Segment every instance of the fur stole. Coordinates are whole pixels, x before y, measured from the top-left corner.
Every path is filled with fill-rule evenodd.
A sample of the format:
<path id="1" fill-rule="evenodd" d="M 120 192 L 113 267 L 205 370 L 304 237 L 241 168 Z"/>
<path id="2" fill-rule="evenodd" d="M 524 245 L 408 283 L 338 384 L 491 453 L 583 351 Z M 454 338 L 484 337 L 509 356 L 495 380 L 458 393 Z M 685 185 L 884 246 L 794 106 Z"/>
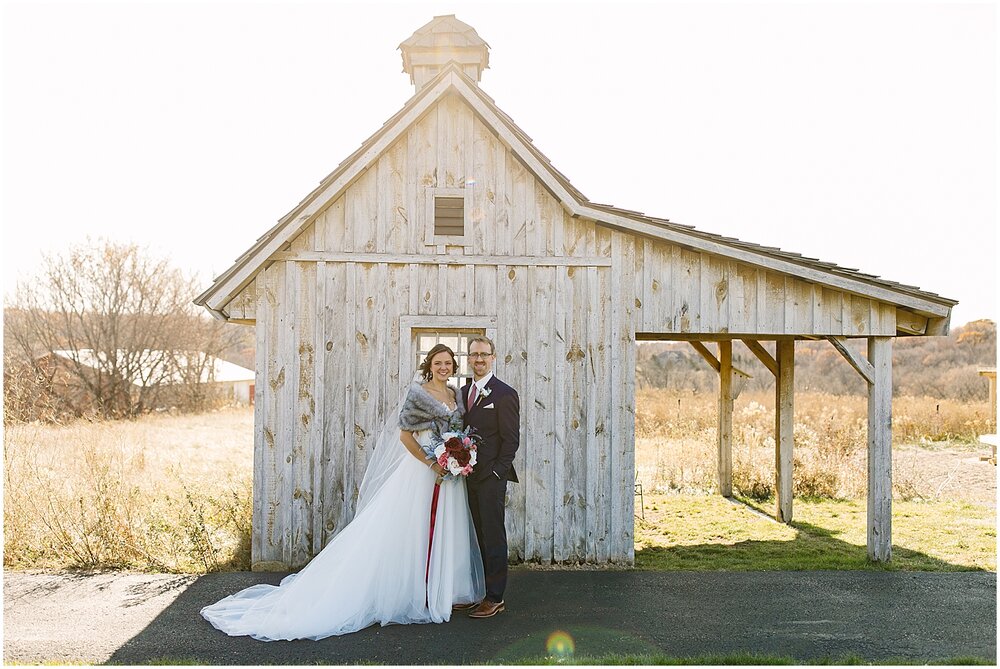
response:
<path id="1" fill-rule="evenodd" d="M 414 382 L 410 386 L 400 411 L 399 418 L 399 425 L 402 430 L 413 432 L 433 428 L 439 435 L 447 430 L 453 412 L 426 391 L 420 383 Z M 464 414 L 460 392 L 456 391 L 457 406 L 456 411 L 460 416 Z"/>

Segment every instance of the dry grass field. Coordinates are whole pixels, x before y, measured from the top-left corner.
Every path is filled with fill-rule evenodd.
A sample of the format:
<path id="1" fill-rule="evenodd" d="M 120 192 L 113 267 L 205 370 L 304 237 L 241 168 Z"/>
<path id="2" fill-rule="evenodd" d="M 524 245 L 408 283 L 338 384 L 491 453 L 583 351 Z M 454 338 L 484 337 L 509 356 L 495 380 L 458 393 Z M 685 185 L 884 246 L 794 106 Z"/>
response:
<path id="1" fill-rule="evenodd" d="M 230 409 L 197 415 L 153 415 L 135 421 L 95 422 L 78 421 L 65 426 L 29 424 L 7 426 L 4 436 L 4 567 L 10 569 L 105 568 L 187 572 L 249 568 L 253 415 L 250 409 Z M 897 513 L 916 513 L 913 548 L 918 551 L 922 536 L 945 524 L 978 533 L 972 549 L 959 539 L 940 539 L 939 559 L 973 568 L 995 568 L 996 467 L 980 462 L 976 434 L 993 430 L 986 405 L 903 397 L 895 400 L 894 484 L 897 500 L 922 507 L 897 506 Z M 641 389 L 637 398 L 636 465 L 646 493 L 658 494 L 657 509 L 637 524 L 637 548 L 670 549 L 699 542 L 708 560 L 697 567 L 674 552 L 649 553 L 638 561 L 648 568 L 710 568 L 718 551 L 733 545 L 732 538 L 754 532 L 745 516 L 733 517 L 731 527 L 681 532 L 677 509 L 692 508 L 715 488 L 715 396 Z M 848 500 L 843 512 L 863 513 L 865 445 L 865 400 L 801 392 L 796 398 L 795 487 L 801 518 L 823 518 L 830 532 L 836 532 L 829 507 L 810 507 L 810 500 L 831 499 Z M 737 400 L 734 422 L 734 486 L 737 494 L 767 509 L 773 490 L 773 399 L 768 393 L 744 394 Z M 854 519 L 848 533 L 863 529 L 863 520 Z M 788 568 L 787 555 L 769 568 Z"/>
<path id="2" fill-rule="evenodd" d="M 89 422 L 80 420 L 65 426 L 26 424 L 7 426 L 4 435 L 4 565 L 8 568 L 35 569 L 70 568 L 119 568 L 179 572 L 196 572 L 248 567 L 251 500 L 253 411 L 248 409 L 230 409 L 195 415 L 154 415 L 133 421 Z"/>
<path id="3" fill-rule="evenodd" d="M 996 505 L 996 468 L 980 462 L 978 456 L 986 451 L 977 441 L 978 435 L 996 430 L 988 403 L 901 397 L 893 400 L 893 475 L 894 497 L 904 500 L 961 500 Z M 636 465 L 639 479 L 650 492 L 700 493 L 716 489 L 716 447 L 717 399 L 714 394 L 641 389 L 637 392 Z M 795 399 L 794 496 L 849 499 L 864 498 L 866 487 L 867 404 L 864 397 L 834 396 L 813 392 L 799 392 Z M 743 393 L 735 402 L 733 462 L 734 492 L 752 499 L 767 499 L 774 495 L 774 397 L 772 392 Z"/>

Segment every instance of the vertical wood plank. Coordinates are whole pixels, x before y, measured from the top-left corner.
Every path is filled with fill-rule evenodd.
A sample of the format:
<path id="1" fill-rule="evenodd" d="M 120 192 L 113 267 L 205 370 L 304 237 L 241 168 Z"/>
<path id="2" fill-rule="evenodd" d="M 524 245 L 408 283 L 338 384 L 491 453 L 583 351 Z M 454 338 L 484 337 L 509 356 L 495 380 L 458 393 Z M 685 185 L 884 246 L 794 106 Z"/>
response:
<path id="1" fill-rule="evenodd" d="M 445 279 L 445 287 L 442 293 L 445 297 L 441 301 L 443 309 L 438 312 L 450 315 L 462 315 L 466 313 L 467 299 L 471 300 L 474 284 L 470 282 L 467 269 L 472 269 L 472 266 L 452 265 L 440 265 L 442 275 Z"/>
<path id="2" fill-rule="evenodd" d="M 545 255 L 550 256 L 562 256 L 564 252 L 565 236 L 566 232 L 564 228 L 564 211 L 560 204 L 552 195 L 545 191 L 546 199 L 545 208 L 546 216 L 543 220 L 543 228 L 545 232 Z"/>
<path id="3" fill-rule="evenodd" d="M 483 265 L 475 267 L 474 280 L 474 303 L 466 309 L 468 314 L 501 314 L 497 300 L 497 287 L 500 280 L 497 266 L 487 265 Z M 498 355 L 498 360 L 503 358 Z"/>
<path id="4" fill-rule="evenodd" d="M 473 244 L 465 251 L 477 254 L 491 255 L 495 252 L 497 229 L 497 206 L 496 159 L 495 154 L 498 143 L 492 132 L 478 118 L 473 121 L 474 138 L 471 152 L 473 157 L 472 179 L 465 185 L 470 192 L 472 203 L 469 219 Z"/>
<path id="5" fill-rule="evenodd" d="M 783 315 L 782 322 L 784 334 L 794 334 L 796 326 L 795 315 L 796 308 L 794 279 L 786 276 L 780 277 L 782 285 L 782 295 Z"/>
<path id="6" fill-rule="evenodd" d="M 756 282 L 756 308 L 754 318 L 755 325 L 754 332 L 760 334 L 767 334 L 779 332 L 773 328 L 773 319 L 769 318 L 769 310 L 773 309 L 773 306 L 768 304 L 768 284 L 765 270 L 761 268 L 755 268 Z"/>
<path id="7" fill-rule="evenodd" d="M 611 486 L 612 447 L 614 439 L 619 438 L 613 431 L 614 376 L 614 364 L 618 361 L 611 356 L 617 343 L 613 338 L 617 331 L 614 325 L 616 312 L 613 306 L 618 300 L 618 294 L 614 292 L 616 283 L 614 267 L 593 268 L 597 275 L 597 303 L 594 316 L 596 323 L 595 336 L 591 343 L 592 372 L 594 376 L 592 405 L 594 412 L 592 449 L 588 463 L 593 469 L 593 487 L 593 504 L 588 505 L 588 524 L 593 528 L 591 538 L 597 561 L 606 562 L 612 558 L 611 498 L 614 493 Z M 592 514 L 594 523 L 589 522 Z"/>
<path id="8" fill-rule="evenodd" d="M 730 331 L 731 286 L 730 263 L 724 258 L 712 258 L 712 265 L 713 274 L 712 281 L 713 302 L 715 317 L 714 326 L 712 331 L 722 333 Z"/>
<path id="9" fill-rule="evenodd" d="M 855 331 L 852 324 L 852 315 L 853 311 L 851 303 L 851 295 L 848 293 L 842 293 L 842 316 L 841 320 L 842 326 L 842 333 L 845 337 L 851 334 Z"/>
<path id="10" fill-rule="evenodd" d="M 438 281 L 440 272 L 437 265 L 426 265 L 422 264 L 417 266 L 418 284 L 418 296 L 417 313 L 421 315 L 437 314 Z"/>
<path id="11" fill-rule="evenodd" d="M 793 473 L 792 471 L 794 434 L 794 339 L 790 337 L 783 337 L 778 339 L 776 346 L 776 359 L 778 366 L 778 375 L 775 386 L 776 397 L 775 406 L 775 436 L 776 450 L 775 471 L 776 519 L 780 522 L 792 522 L 792 512 Z"/>
<path id="12" fill-rule="evenodd" d="M 443 175 L 443 188 L 463 188 L 466 176 L 466 164 L 464 158 L 464 143 L 466 139 L 466 126 L 472 124 L 471 110 L 455 95 L 449 95 L 438 104 L 438 153 L 439 167 Z"/>
<path id="13" fill-rule="evenodd" d="M 642 260 L 638 274 L 639 288 L 637 292 L 637 298 L 642 305 L 641 318 L 638 322 L 643 331 L 656 331 L 659 325 L 654 318 L 657 306 L 652 296 L 653 269 L 654 259 L 654 241 L 645 238 L 637 240 L 637 257 L 641 249 Z"/>
<path id="14" fill-rule="evenodd" d="M 288 263 L 288 303 L 292 310 L 291 393 L 292 414 L 289 418 L 291 434 L 291 565 L 296 568 L 304 565 L 312 558 L 312 498 L 313 458 L 310 446 L 312 442 L 311 433 L 314 426 L 315 410 L 314 384 L 315 380 L 315 286 L 316 282 L 315 263 L 293 263 Z"/>
<path id="15" fill-rule="evenodd" d="M 477 313 L 476 308 L 476 302 L 477 298 L 475 289 L 477 284 L 475 276 L 478 269 L 475 265 L 469 264 L 464 267 L 465 273 L 464 279 L 465 293 L 464 298 L 463 313 L 469 315 L 473 315 Z M 484 272 L 492 268 L 482 267 Z"/>
<path id="16" fill-rule="evenodd" d="M 343 442 L 345 451 L 344 468 L 342 475 L 344 490 L 344 503 L 343 522 L 348 524 L 353 517 L 357 499 L 357 493 L 361 480 L 357 475 L 358 449 L 356 403 L 361 372 L 357 363 L 358 333 L 357 309 L 359 293 L 358 287 L 359 267 L 357 263 L 347 263 L 345 274 L 345 303 L 343 307 L 343 325 L 345 329 L 346 351 L 345 374 L 346 386 L 344 395 L 345 409 Z"/>
<path id="17" fill-rule="evenodd" d="M 747 327 L 746 311 L 747 307 L 747 277 L 746 266 L 733 262 L 729 262 L 729 320 L 727 324 L 729 332 L 747 332 Z"/>
<path id="18" fill-rule="evenodd" d="M 569 402 L 566 429 L 564 460 L 564 488 L 565 540 L 566 560 L 584 561 L 587 553 L 587 517 L 586 508 L 588 496 L 588 420 L 589 380 L 587 374 L 587 355 L 589 312 L 594 308 L 588 284 L 589 269 L 580 267 L 567 269 L 568 291 L 565 301 L 570 310 L 567 315 L 567 350 L 562 358 L 565 362 L 566 370 L 562 392 Z"/>
<path id="19" fill-rule="evenodd" d="M 683 270 L 681 256 L 681 248 L 672 244 L 669 248 L 669 278 L 666 293 L 665 309 L 667 316 L 666 331 L 671 332 L 681 332 L 681 308 L 685 303 L 680 293 L 683 284 L 682 275 Z"/>
<path id="20" fill-rule="evenodd" d="M 290 242 L 290 248 L 294 251 L 313 251 L 315 244 L 315 222 L 309 225 Z"/>
<path id="21" fill-rule="evenodd" d="M 377 252 L 408 253 L 410 232 L 408 228 L 409 223 L 407 180 L 409 172 L 407 164 L 407 140 L 399 140 L 378 161 L 378 219 L 380 227 L 384 229 L 383 238 L 376 240 Z"/>
<path id="22" fill-rule="evenodd" d="M 508 182 L 509 174 L 507 148 L 497 140 L 493 146 L 494 167 L 493 169 L 495 189 L 492 198 L 494 213 L 494 224 L 495 230 L 492 236 L 494 253 L 501 255 L 511 254 L 512 236 L 511 215 L 512 199 Z"/>
<path id="23" fill-rule="evenodd" d="M 503 359 L 505 381 L 518 391 L 520 400 L 520 433 L 522 441 L 514 462 L 522 483 L 508 485 L 506 503 L 507 508 L 506 521 L 509 555 L 517 559 L 529 559 L 527 551 L 526 492 L 530 482 L 529 469 L 534 461 L 532 454 L 534 434 L 528 427 L 528 419 L 531 397 L 528 367 L 528 273 L 526 267 L 500 265 L 497 269 L 498 295 L 504 296 L 499 302 L 499 334 L 496 342 L 498 359 Z"/>
<path id="24" fill-rule="evenodd" d="M 410 251 L 418 253 L 425 251 L 425 231 L 428 224 L 425 213 L 426 189 L 438 187 L 437 134 L 437 107 L 435 106 L 413 125 L 408 133 L 407 144 L 408 149 L 407 162 L 407 206 L 409 225 L 408 233 Z"/>
<path id="25" fill-rule="evenodd" d="M 385 335 L 385 324 L 379 321 L 384 315 L 384 301 L 382 297 L 386 282 L 384 264 L 361 263 L 356 265 L 356 293 L 359 299 L 355 304 L 357 316 L 353 365 L 355 369 L 354 422 L 354 441 L 353 484 L 350 488 L 352 515 L 356 507 L 358 492 L 378 431 L 381 405 L 381 368 L 384 362 L 380 357 L 382 341 Z"/>
<path id="26" fill-rule="evenodd" d="M 792 289 L 794 314 L 793 319 L 794 324 L 793 326 L 794 330 L 788 334 L 803 333 L 808 333 L 813 331 L 813 317 L 814 309 L 813 302 L 814 296 L 811 284 L 799 280 L 789 279 Z"/>
<path id="27" fill-rule="evenodd" d="M 437 308 L 435 313 L 442 315 L 446 314 L 449 308 L 448 281 L 448 266 L 444 265 L 438 265 L 436 269 L 437 271 Z"/>
<path id="28" fill-rule="evenodd" d="M 869 559 L 878 562 L 888 562 L 892 555 L 891 533 L 892 525 L 892 452 L 891 448 L 892 426 L 892 337 L 868 337 L 868 360 L 874 369 L 874 383 L 869 386 L 868 405 L 868 483 L 867 506 L 867 550 Z"/>
<path id="29" fill-rule="evenodd" d="M 346 232 L 345 213 L 345 197 L 341 196 L 331 204 L 323 214 L 324 220 L 322 250 L 330 252 L 339 252 L 349 250 L 345 245 Z"/>
<path id="30" fill-rule="evenodd" d="M 346 193 L 345 223 L 348 229 L 348 236 L 353 239 L 353 246 L 351 250 L 361 253 L 373 253 L 376 249 L 376 240 L 378 236 L 377 175 L 377 169 L 367 169 L 348 189 Z"/>
<path id="31" fill-rule="evenodd" d="M 824 308 L 825 303 L 823 287 L 816 284 L 808 284 L 811 294 L 811 319 L 810 317 L 811 327 L 808 332 L 817 334 L 821 333 L 825 333 L 828 328 L 823 324 Z"/>
<path id="32" fill-rule="evenodd" d="M 586 354 L 588 362 L 584 370 L 587 409 L 586 418 L 586 440 L 585 534 L 585 559 L 592 563 L 599 560 L 600 547 L 607 545 L 602 533 L 606 508 L 598 492 L 603 450 L 602 438 L 606 430 L 602 421 L 598 433 L 598 416 L 602 409 L 605 415 L 610 402 L 607 395 L 609 377 L 605 375 L 605 365 L 607 342 L 603 325 L 607 322 L 604 296 L 600 290 L 599 275 L 600 270 L 595 266 L 586 269 L 590 307 L 587 312 L 587 329 Z"/>
<path id="33" fill-rule="evenodd" d="M 529 213 L 533 208 L 534 190 L 529 175 L 520 161 L 512 154 L 508 153 L 508 158 L 506 162 L 508 173 L 507 181 L 510 194 L 509 217 L 509 229 L 508 236 L 505 241 L 506 247 L 505 253 L 515 255 L 525 255 L 527 251 L 527 229 Z"/>
<path id="34" fill-rule="evenodd" d="M 276 267 L 274 291 L 277 298 L 275 309 L 277 317 L 273 321 L 275 325 L 274 344 L 271 353 L 274 361 L 272 368 L 277 373 L 270 379 L 271 389 L 274 395 L 275 455 L 275 497 L 279 506 L 276 516 L 273 537 L 281 563 L 292 568 L 292 518 L 291 499 L 293 483 L 291 461 L 292 434 L 294 415 L 293 393 L 295 388 L 294 365 L 291 355 L 293 349 L 294 305 L 290 298 L 289 279 L 289 262 L 278 262 L 271 266 Z"/>
<path id="35" fill-rule="evenodd" d="M 273 416 L 274 406 L 274 396 L 269 384 L 273 372 L 270 337 L 273 332 L 274 306 L 277 300 L 272 283 L 275 270 L 260 271 L 255 279 L 257 299 L 256 311 L 260 320 L 255 329 L 255 354 L 257 362 L 255 375 L 254 434 L 253 511 L 252 515 L 251 566 L 255 570 L 265 563 L 277 561 L 281 557 L 274 555 L 272 542 L 275 504 L 275 453 Z"/>
<path id="36" fill-rule="evenodd" d="M 350 432 L 345 419 L 348 391 L 354 369 L 350 364 L 351 334 L 345 324 L 348 319 L 346 308 L 348 304 L 347 267 L 344 263 L 327 263 L 325 270 L 325 285 L 323 289 L 323 330 L 325 341 L 321 351 L 324 361 L 324 375 L 326 389 L 323 396 L 324 416 L 320 483 L 317 487 L 321 499 L 323 531 L 321 548 L 346 525 L 348 508 L 345 492 L 345 472 L 353 442 L 345 439 Z"/>
<path id="37" fill-rule="evenodd" d="M 544 219 L 546 201 L 548 194 L 544 187 L 529 176 L 529 181 L 527 192 L 532 198 L 527 204 L 528 208 L 528 217 L 526 223 L 526 253 L 530 256 L 545 255 L 545 241 L 546 233 L 549 227 Z"/>
<path id="38" fill-rule="evenodd" d="M 717 304 L 715 298 L 715 282 L 713 273 L 711 256 L 705 253 L 699 253 L 698 275 L 699 279 L 698 283 L 699 307 L 698 332 L 715 332 Z"/>
<path id="39" fill-rule="evenodd" d="M 703 332 L 701 322 L 701 274 L 700 269 L 701 259 L 698 253 L 682 249 L 681 257 L 682 261 L 682 268 L 681 277 L 682 285 L 680 290 L 681 300 L 681 311 L 680 318 L 681 332 Z"/>
<path id="40" fill-rule="evenodd" d="M 718 341 L 718 349 L 720 366 L 719 375 L 719 403 L 718 446 L 718 470 L 719 492 L 723 497 L 732 497 L 732 450 L 734 397 L 733 392 L 732 341 Z"/>
<path id="41" fill-rule="evenodd" d="M 828 333 L 837 336 L 843 335 L 843 294 L 839 291 L 825 289 L 826 308 L 829 314 L 828 320 L 829 324 Z"/>
<path id="42" fill-rule="evenodd" d="M 553 294 L 554 290 L 553 267 L 528 267 L 529 311 L 531 324 L 528 341 L 528 356 L 529 364 L 527 409 L 532 444 L 527 453 L 526 507 L 529 511 L 526 521 L 526 558 L 538 560 L 546 564 L 552 561 L 554 521 L 553 515 L 554 401 L 552 328 L 543 324 L 553 322 Z"/>
<path id="43" fill-rule="evenodd" d="M 869 299 L 851 295 L 851 306 L 852 328 L 853 334 L 858 335 L 867 335 L 870 330 L 870 314 Z"/>
<path id="44" fill-rule="evenodd" d="M 635 310 L 636 241 L 634 236 L 615 233 L 612 239 L 613 270 L 612 279 L 612 294 L 624 298 L 612 301 L 612 415 L 612 435 L 610 468 L 611 478 L 611 508 L 610 549 L 612 562 L 632 563 L 634 556 L 633 482 L 634 470 L 635 334 Z"/>
<path id="45" fill-rule="evenodd" d="M 572 305 L 572 294 L 566 267 L 554 267 L 549 272 L 554 275 L 555 290 L 551 313 L 552 341 L 553 437 L 552 480 L 553 526 L 553 559 L 557 562 L 563 562 L 569 559 L 572 527 L 572 519 L 568 519 L 568 511 L 566 507 L 566 446 L 568 417 L 567 413 L 568 393 L 567 382 L 570 378 L 566 357 L 568 332 L 568 310 Z"/>
<path id="46" fill-rule="evenodd" d="M 880 334 L 892 337 L 896 336 L 897 324 L 896 320 L 897 316 L 896 308 L 893 305 L 885 303 L 880 303 L 881 318 L 880 325 L 881 329 Z"/>
<path id="47" fill-rule="evenodd" d="M 786 327 L 786 313 L 790 319 L 790 307 L 786 309 L 785 281 L 784 276 L 765 271 L 765 278 L 767 285 L 766 301 L 768 325 L 768 334 L 784 334 Z"/>

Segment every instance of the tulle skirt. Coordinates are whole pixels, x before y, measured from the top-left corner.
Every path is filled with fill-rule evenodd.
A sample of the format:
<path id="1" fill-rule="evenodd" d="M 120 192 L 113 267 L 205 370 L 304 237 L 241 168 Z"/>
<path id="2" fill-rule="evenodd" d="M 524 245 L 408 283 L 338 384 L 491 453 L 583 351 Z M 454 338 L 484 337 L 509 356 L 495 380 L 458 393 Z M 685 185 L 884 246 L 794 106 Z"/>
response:
<path id="1" fill-rule="evenodd" d="M 432 470 L 412 457 L 405 457 L 375 498 L 300 572 L 285 577 L 278 586 L 255 585 L 202 609 L 201 614 L 215 627 L 231 636 L 250 636 L 261 641 L 321 638 L 353 632 L 372 625 L 444 622 L 450 619 L 453 604 L 481 601 L 485 591 L 480 554 L 468 506 L 465 480 L 446 480 L 440 485 L 429 564 L 430 516 L 435 476 Z"/>

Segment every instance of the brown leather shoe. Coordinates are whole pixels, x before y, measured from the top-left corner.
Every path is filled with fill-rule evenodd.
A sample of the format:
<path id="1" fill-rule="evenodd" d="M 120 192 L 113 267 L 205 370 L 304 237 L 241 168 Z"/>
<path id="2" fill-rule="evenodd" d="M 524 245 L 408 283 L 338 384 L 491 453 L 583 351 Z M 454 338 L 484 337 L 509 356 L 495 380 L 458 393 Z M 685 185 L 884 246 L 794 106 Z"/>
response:
<path id="1" fill-rule="evenodd" d="M 455 612 L 466 612 L 476 608 L 480 606 L 481 602 L 471 602 L 469 603 L 465 603 L 453 604 L 452 611 Z"/>
<path id="2" fill-rule="evenodd" d="M 503 601 L 499 602 L 491 602 L 485 599 L 476 609 L 469 614 L 469 618 L 487 618 L 492 617 L 505 610 L 505 606 Z"/>

